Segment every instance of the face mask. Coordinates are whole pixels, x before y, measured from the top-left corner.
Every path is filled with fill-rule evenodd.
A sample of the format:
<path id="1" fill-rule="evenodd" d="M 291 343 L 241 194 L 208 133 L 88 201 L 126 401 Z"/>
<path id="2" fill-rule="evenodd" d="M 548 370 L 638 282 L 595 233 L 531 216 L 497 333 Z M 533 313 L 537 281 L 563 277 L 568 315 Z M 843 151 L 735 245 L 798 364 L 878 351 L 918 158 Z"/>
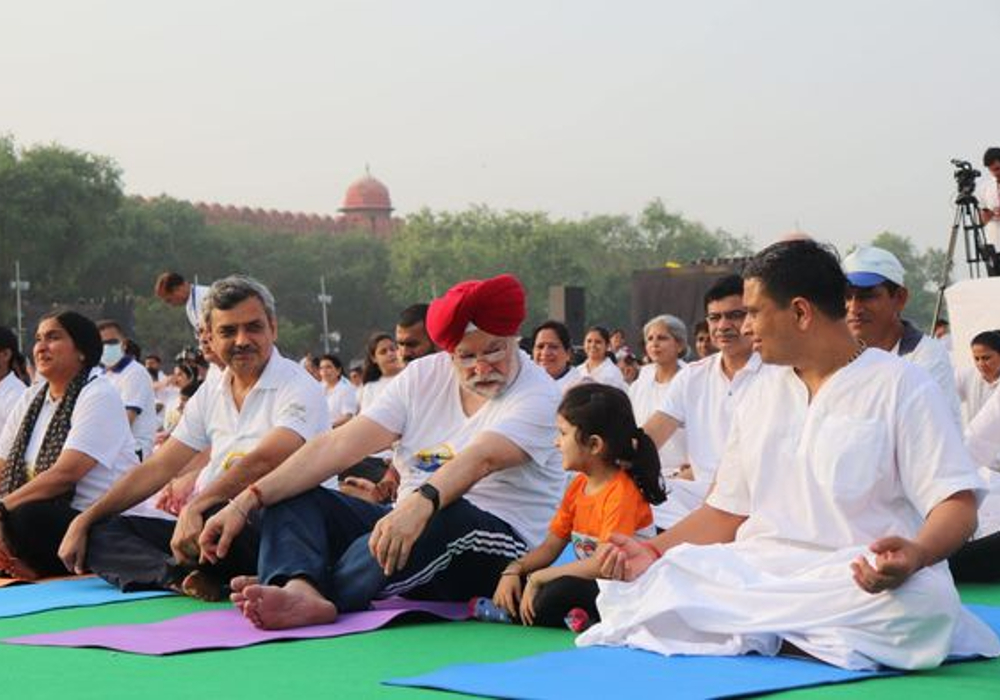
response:
<path id="1" fill-rule="evenodd" d="M 117 364 L 123 358 L 123 349 L 121 344 L 116 342 L 116 343 L 103 344 L 103 350 L 101 359 L 101 363 L 104 367 L 109 368 Z"/>

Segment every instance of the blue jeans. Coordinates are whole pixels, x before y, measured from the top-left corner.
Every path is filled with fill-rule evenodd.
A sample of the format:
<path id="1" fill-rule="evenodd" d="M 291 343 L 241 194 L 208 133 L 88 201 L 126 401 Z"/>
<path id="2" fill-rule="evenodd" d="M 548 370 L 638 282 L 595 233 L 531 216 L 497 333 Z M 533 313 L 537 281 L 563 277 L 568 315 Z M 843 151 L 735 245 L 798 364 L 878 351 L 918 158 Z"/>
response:
<path id="1" fill-rule="evenodd" d="M 405 567 L 387 578 L 368 549 L 368 540 L 375 523 L 391 510 L 386 506 L 376 505 L 336 492 L 317 488 L 269 507 L 264 512 L 259 563 L 260 580 L 266 584 L 282 585 L 289 579 L 299 577 L 307 579 L 342 612 L 366 610 L 375 598 L 397 595 L 423 599 L 463 601 L 478 595 L 492 596 L 501 572 L 510 561 L 524 554 L 528 547 L 506 522 L 462 499 L 441 510 L 432 517 L 416 542 Z"/>

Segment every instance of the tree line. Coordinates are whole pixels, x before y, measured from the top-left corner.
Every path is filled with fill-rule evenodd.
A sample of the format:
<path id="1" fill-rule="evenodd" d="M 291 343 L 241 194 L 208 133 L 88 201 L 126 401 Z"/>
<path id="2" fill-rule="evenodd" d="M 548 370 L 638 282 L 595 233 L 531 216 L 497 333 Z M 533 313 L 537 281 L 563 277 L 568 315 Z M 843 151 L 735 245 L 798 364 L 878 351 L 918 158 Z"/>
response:
<path id="1" fill-rule="evenodd" d="M 329 306 L 330 328 L 339 331 L 343 356 L 358 357 L 369 332 L 392 328 L 399 309 L 418 301 L 428 301 L 459 280 L 512 272 L 520 277 L 528 291 L 530 325 L 546 318 L 549 286 L 566 284 L 585 287 L 588 321 L 614 325 L 628 325 L 631 272 L 703 258 L 739 256 L 752 252 L 751 240 L 687 219 L 656 198 L 637 215 L 598 215 L 572 219 L 554 218 L 543 212 L 501 211 L 478 205 L 459 212 L 421 210 L 409 216 L 388 242 L 359 231 L 336 235 L 321 232 L 295 234 L 230 223 L 209 224 L 193 205 L 165 196 L 145 200 L 124 195 L 123 173 L 113 159 L 53 144 L 19 148 L 12 136 L 0 137 L 0 289 L 0 320 L 8 326 L 15 322 L 14 294 L 9 291 L 16 260 L 31 286 L 24 296 L 34 310 L 57 304 L 76 305 L 123 299 L 134 311 L 134 334 L 145 350 L 171 354 L 193 340 L 182 310 L 166 306 L 153 297 L 152 286 L 157 273 L 170 269 L 205 283 L 232 272 L 250 274 L 270 286 L 278 302 L 279 346 L 292 357 L 321 350 L 322 315 L 318 298 L 321 275 L 334 302 Z M 926 324 L 933 310 L 933 293 L 928 289 L 944 254 L 934 249 L 921 254 L 906 237 L 884 232 L 876 241 L 897 253 L 917 284 L 910 283 L 917 323 Z"/>

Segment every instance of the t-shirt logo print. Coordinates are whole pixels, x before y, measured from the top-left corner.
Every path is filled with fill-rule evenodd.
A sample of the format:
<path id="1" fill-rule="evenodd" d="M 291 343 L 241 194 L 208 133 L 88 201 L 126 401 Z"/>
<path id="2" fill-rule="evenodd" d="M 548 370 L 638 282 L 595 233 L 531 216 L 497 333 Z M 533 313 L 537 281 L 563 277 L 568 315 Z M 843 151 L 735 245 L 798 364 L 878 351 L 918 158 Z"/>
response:
<path id="1" fill-rule="evenodd" d="M 419 470 L 430 473 L 436 471 L 448 461 L 454 458 L 455 452 L 451 445 L 443 443 L 434 447 L 421 450 L 414 455 L 414 467 Z"/>

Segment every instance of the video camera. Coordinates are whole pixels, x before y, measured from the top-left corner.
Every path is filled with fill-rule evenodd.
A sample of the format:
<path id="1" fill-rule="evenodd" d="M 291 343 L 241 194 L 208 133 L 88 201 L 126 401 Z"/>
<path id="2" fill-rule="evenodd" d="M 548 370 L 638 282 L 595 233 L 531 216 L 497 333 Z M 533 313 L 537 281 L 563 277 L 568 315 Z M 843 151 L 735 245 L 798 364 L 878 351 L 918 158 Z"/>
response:
<path id="1" fill-rule="evenodd" d="M 958 159 L 951 159 L 951 164 L 956 168 L 954 175 L 957 184 L 960 197 L 972 196 L 975 190 L 976 179 L 981 175 L 981 172 L 973 168 L 970 162 Z"/>

